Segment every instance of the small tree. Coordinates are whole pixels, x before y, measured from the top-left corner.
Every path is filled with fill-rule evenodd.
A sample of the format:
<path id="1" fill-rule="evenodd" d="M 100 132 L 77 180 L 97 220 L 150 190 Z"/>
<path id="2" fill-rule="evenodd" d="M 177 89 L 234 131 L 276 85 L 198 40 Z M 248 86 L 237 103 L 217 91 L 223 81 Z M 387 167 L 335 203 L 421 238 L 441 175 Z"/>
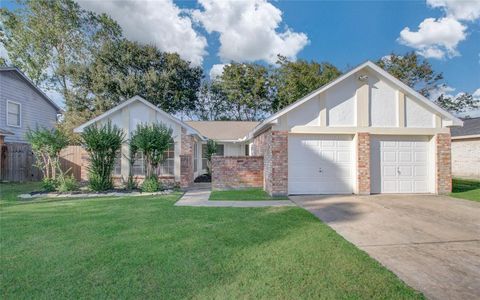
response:
<path id="1" fill-rule="evenodd" d="M 45 128 L 38 128 L 35 130 L 28 130 L 26 134 L 27 141 L 31 144 L 32 150 L 36 158 L 35 166 L 41 170 L 45 179 L 50 180 L 50 179 L 55 180 L 57 177 L 57 171 L 60 171 L 59 158 L 60 151 L 69 145 L 69 139 L 62 131 L 55 129 L 50 130 Z"/>
<path id="2" fill-rule="evenodd" d="M 211 172 L 211 159 L 214 154 L 216 154 L 217 150 L 217 145 L 216 141 L 212 140 L 208 140 L 206 146 L 206 151 L 207 167 L 207 171 L 210 176 Z"/>
<path id="3" fill-rule="evenodd" d="M 137 152 L 142 152 L 144 157 L 145 165 L 145 174 L 146 178 L 156 176 L 155 171 L 160 163 L 165 159 L 164 153 L 173 145 L 172 129 L 161 123 L 155 123 L 153 124 L 139 124 L 132 136 L 130 142 L 131 151 L 135 154 Z"/>
<path id="4" fill-rule="evenodd" d="M 115 159 L 124 141 L 125 135 L 123 131 L 115 125 L 113 125 L 109 122 L 102 126 L 88 126 L 81 135 L 82 143 L 85 149 L 89 154 L 90 158 L 89 175 L 89 184 L 92 190 L 99 191 L 106 190 L 112 188 L 113 184 L 111 176 L 114 166 Z"/>

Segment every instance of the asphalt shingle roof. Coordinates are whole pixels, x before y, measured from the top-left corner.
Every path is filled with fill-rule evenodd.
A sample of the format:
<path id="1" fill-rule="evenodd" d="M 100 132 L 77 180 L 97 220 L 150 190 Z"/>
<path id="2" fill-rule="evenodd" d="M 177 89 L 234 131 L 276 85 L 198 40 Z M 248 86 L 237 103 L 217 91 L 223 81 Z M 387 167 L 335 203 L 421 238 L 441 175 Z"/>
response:
<path id="1" fill-rule="evenodd" d="M 476 118 L 463 119 L 464 124 L 463 127 L 453 127 L 451 130 L 451 135 L 454 136 L 463 136 L 476 135 L 480 135 L 480 117 L 476 117 Z"/>

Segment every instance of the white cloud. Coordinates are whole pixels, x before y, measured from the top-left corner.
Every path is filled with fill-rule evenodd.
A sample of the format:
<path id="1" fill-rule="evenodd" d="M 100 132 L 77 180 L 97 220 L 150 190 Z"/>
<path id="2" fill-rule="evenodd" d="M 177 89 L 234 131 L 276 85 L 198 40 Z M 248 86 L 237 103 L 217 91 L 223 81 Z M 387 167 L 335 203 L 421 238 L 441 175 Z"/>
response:
<path id="1" fill-rule="evenodd" d="M 225 64 L 214 64 L 211 68 L 209 74 L 210 79 L 214 79 L 222 75 L 224 67 L 227 65 Z"/>
<path id="2" fill-rule="evenodd" d="M 442 8 L 445 12 L 447 16 L 454 18 L 458 20 L 473 21 L 480 18 L 480 1 L 476 0 L 427 0 L 427 4 L 433 8 Z"/>
<path id="3" fill-rule="evenodd" d="M 475 91 L 474 91 L 472 95 L 473 95 L 474 99 L 476 99 L 480 100 L 480 88 L 479 88 Z"/>
<path id="4" fill-rule="evenodd" d="M 282 12 L 270 3 L 265 0 L 250 0 L 238 1 L 232 0 L 228 1 L 224 0 L 199 0 L 203 10 L 193 10 L 192 15 L 195 20 L 202 24 L 208 33 L 216 32 L 219 33 L 220 45 L 219 53 L 220 59 L 224 62 L 234 61 L 239 62 L 249 62 L 262 60 L 271 63 L 276 62 L 277 54 L 281 54 L 287 57 L 294 59 L 298 53 L 308 44 L 308 38 L 306 34 L 295 32 L 288 28 L 280 32 L 279 27 L 282 21 Z"/>
<path id="5" fill-rule="evenodd" d="M 183 58 L 190 61 L 196 65 L 201 65 L 206 54 L 206 50 L 207 42 L 206 38 L 198 34 L 193 28 L 191 19 L 183 14 L 181 9 L 174 4 L 172 0 L 140 1 L 142 0 L 103 0 L 99 1 L 91 0 L 80 0 L 79 3 L 83 8 L 99 13 L 107 13 L 122 26 L 126 37 L 143 43 L 154 44 L 163 51 L 170 52 L 176 52 Z"/>
<path id="6" fill-rule="evenodd" d="M 438 99 L 442 94 L 447 97 L 456 97 L 451 93 L 455 91 L 455 90 L 456 89 L 446 85 L 440 85 L 430 91 L 430 97 L 429 95 L 430 100 L 434 101 Z"/>
<path id="7" fill-rule="evenodd" d="M 446 17 L 437 20 L 433 18 L 426 18 L 419 26 L 418 31 L 413 31 L 407 27 L 400 32 L 399 42 L 410 47 L 417 49 L 417 53 L 427 58 L 434 58 L 441 59 L 446 56 L 451 57 L 459 55 L 457 47 L 460 42 L 466 39 L 466 31 L 467 27 L 463 25 L 454 18 Z"/>

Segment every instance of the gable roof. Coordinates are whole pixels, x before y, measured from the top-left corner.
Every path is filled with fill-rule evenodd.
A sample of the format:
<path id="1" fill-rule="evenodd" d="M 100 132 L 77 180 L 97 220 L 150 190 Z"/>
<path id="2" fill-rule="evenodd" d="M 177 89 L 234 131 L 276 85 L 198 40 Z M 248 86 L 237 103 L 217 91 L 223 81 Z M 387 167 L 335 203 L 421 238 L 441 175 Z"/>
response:
<path id="1" fill-rule="evenodd" d="M 154 110 L 173 122 L 185 128 L 189 134 L 193 134 L 192 133 L 197 135 L 203 140 L 207 139 L 198 132 L 198 131 L 187 124 L 178 119 L 162 110 L 138 95 L 137 95 L 123 102 L 109 110 L 74 129 L 74 132 L 78 133 L 82 132 L 85 128 L 106 117 L 112 114 L 117 111 L 118 111 L 134 102 L 140 102 Z"/>
<path id="2" fill-rule="evenodd" d="M 338 84 L 363 69 L 367 68 L 388 80 L 405 92 L 415 97 L 428 107 L 446 118 L 451 120 L 451 126 L 462 126 L 462 121 L 438 106 L 422 95 L 374 63 L 370 61 L 367 61 L 329 83 L 321 87 L 279 111 L 266 119 L 256 127 L 253 131 L 249 133 L 248 138 L 252 137 L 257 132 L 263 129 L 267 125 L 272 123 L 278 118 L 313 98 L 321 93 Z"/>
<path id="3" fill-rule="evenodd" d="M 476 117 L 476 118 L 463 119 L 464 124 L 463 127 L 459 127 L 453 128 L 451 130 L 451 134 L 452 138 L 464 137 L 473 136 L 479 136 L 480 138 L 480 117 Z"/>
<path id="4" fill-rule="evenodd" d="M 15 72 L 35 90 L 51 105 L 56 109 L 57 113 L 64 111 L 50 98 L 39 88 L 21 71 L 18 68 L 14 67 L 0 67 L 0 72 Z"/>
<path id="5" fill-rule="evenodd" d="M 197 130 L 203 135 L 211 139 L 219 141 L 237 141 L 242 139 L 252 130 L 260 123 L 256 121 L 186 121 L 186 123 Z"/>

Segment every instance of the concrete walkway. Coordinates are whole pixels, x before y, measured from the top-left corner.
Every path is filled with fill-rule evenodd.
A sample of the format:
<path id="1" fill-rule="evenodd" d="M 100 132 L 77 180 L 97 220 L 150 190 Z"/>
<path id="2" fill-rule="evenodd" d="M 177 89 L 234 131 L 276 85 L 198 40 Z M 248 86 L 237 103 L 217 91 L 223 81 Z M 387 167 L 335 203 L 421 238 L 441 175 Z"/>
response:
<path id="1" fill-rule="evenodd" d="M 256 201 L 212 201 L 208 200 L 211 193 L 211 191 L 206 185 L 194 187 L 187 191 L 180 200 L 175 203 L 175 206 L 181 206 L 204 207 L 244 207 L 242 208 L 251 207 L 274 207 L 291 206 L 295 206 L 295 204 L 289 200 Z"/>
<path id="2" fill-rule="evenodd" d="M 366 196 L 296 196 L 290 197 L 295 203 L 311 212 L 334 229 L 338 233 L 377 260 L 396 274 L 409 285 L 422 292 L 430 299 L 480 299 L 480 203 L 472 201 L 451 198 L 446 196 L 424 195 L 385 195 Z"/>

